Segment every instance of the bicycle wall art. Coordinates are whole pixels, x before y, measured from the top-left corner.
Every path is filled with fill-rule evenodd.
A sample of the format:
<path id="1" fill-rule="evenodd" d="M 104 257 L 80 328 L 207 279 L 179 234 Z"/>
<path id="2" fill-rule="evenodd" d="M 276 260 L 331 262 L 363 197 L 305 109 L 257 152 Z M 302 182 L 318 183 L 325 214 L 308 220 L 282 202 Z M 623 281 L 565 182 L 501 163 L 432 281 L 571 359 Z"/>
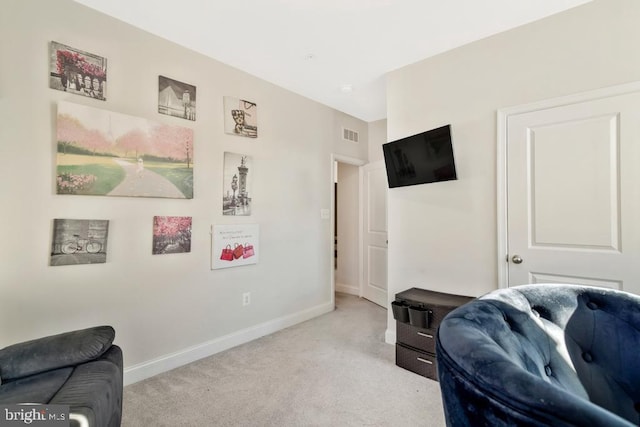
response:
<path id="1" fill-rule="evenodd" d="M 50 261 L 50 266 L 103 263 L 106 263 L 109 220 L 54 219 Z"/>
<path id="2" fill-rule="evenodd" d="M 56 190 L 58 194 L 145 197 L 193 199 L 193 130 L 185 127 L 153 122 L 145 119 L 81 105 L 60 101 L 58 105 L 57 122 L 57 165 Z"/>

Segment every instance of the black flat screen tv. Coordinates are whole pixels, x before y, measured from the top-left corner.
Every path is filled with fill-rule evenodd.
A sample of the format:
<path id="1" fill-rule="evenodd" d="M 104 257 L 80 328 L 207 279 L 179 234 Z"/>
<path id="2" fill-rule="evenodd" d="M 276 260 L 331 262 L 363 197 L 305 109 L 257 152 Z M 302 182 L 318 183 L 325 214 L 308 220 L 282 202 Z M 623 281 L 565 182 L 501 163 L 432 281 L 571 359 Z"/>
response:
<path id="1" fill-rule="evenodd" d="M 457 179 L 451 137 L 450 124 L 442 127 L 434 129 L 387 143 L 382 145 L 385 161 L 389 188 L 423 184 Z"/>

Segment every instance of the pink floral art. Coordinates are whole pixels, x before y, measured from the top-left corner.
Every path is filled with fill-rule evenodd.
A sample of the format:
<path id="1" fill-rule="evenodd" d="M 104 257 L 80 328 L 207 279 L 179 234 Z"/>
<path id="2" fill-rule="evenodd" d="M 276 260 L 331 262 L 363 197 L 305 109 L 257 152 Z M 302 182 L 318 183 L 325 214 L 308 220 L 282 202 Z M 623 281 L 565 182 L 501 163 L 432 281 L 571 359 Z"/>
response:
<path id="1" fill-rule="evenodd" d="M 192 217 L 155 216 L 153 222 L 153 254 L 164 254 L 173 253 L 190 252 L 191 244 L 191 237 Z"/>

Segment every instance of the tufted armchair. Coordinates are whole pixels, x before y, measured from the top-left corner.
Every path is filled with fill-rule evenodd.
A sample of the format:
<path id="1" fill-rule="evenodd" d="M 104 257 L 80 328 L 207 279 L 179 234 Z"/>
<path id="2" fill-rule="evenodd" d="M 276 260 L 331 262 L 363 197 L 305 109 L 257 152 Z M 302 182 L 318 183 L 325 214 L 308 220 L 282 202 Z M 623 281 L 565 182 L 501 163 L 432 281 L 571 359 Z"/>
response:
<path id="1" fill-rule="evenodd" d="M 571 285 L 539 284 L 519 286 L 495 291 L 455 309 L 444 319 L 438 329 L 436 345 L 438 375 L 448 426 L 639 426 L 640 419 L 640 296 L 610 289 Z"/>

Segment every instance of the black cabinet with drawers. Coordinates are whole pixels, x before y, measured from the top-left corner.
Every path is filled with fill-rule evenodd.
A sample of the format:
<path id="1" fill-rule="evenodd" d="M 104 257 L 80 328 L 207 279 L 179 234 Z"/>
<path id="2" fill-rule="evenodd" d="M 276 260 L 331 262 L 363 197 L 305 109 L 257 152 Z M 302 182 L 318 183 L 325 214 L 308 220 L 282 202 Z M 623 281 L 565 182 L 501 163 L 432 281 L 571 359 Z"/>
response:
<path id="1" fill-rule="evenodd" d="M 395 299 L 391 304 L 394 317 L 396 321 L 396 365 L 426 377 L 437 381 L 435 343 L 437 328 L 444 317 L 455 308 L 473 299 L 472 297 L 442 293 L 418 288 L 412 288 L 396 294 Z"/>

